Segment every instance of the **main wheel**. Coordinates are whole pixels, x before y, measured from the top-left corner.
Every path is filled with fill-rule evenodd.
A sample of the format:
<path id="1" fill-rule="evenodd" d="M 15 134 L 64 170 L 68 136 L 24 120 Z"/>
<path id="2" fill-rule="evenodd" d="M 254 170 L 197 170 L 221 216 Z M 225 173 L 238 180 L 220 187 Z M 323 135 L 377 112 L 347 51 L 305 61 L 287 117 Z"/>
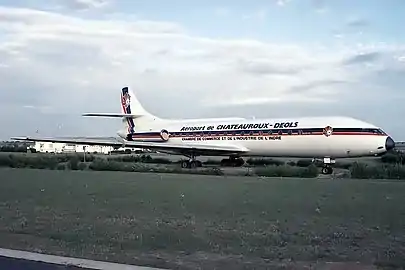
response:
<path id="1" fill-rule="evenodd" d="M 229 166 L 230 164 L 230 160 L 228 159 L 222 159 L 220 165 L 220 166 L 225 167 Z"/>
<path id="2" fill-rule="evenodd" d="M 199 163 L 198 165 L 198 161 L 192 160 L 194 161 L 190 161 L 189 164 L 190 168 L 194 168 L 193 169 L 198 167 Z"/>
<path id="3" fill-rule="evenodd" d="M 226 167 L 240 167 L 244 165 L 245 161 L 244 162 L 243 158 L 229 158 L 225 159 L 222 159 L 221 162 L 221 166 Z"/>
<path id="4" fill-rule="evenodd" d="M 245 163 L 244 159 L 242 158 L 237 158 L 235 161 L 235 167 L 240 167 L 244 165 Z"/>
<path id="5" fill-rule="evenodd" d="M 189 168 L 189 164 L 190 166 L 189 161 L 185 160 L 181 162 L 181 167 L 184 168 Z"/>

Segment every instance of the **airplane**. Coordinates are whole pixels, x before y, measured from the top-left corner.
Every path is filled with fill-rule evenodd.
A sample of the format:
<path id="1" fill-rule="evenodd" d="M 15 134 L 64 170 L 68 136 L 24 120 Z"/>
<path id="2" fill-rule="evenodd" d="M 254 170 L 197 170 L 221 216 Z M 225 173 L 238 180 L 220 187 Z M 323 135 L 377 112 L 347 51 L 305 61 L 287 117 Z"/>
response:
<path id="1" fill-rule="evenodd" d="M 308 158 L 324 160 L 321 172 L 325 174 L 333 174 L 332 166 L 338 158 L 352 158 L 357 157 L 380 156 L 395 148 L 395 142 L 389 135 L 380 128 L 371 124 L 354 118 L 340 116 L 326 117 L 308 117 L 265 119 L 249 119 L 237 117 L 223 118 L 189 119 L 162 119 L 145 110 L 132 91 L 127 86 L 120 89 L 121 113 L 85 113 L 81 116 L 122 118 L 123 128 L 117 131 L 117 137 L 49 137 L 45 138 L 25 137 L 14 137 L 15 140 L 68 143 L 82 145 L 100 145 L 118 147 L 140 148 L 158 151 L 164 153 L 184 156 L 189 158 L 181 162 L 181 168 L 195 168 L 203 165 L 196 157 L 203 156 L 227 156 L 220 163 L 224 166 L 242 166 L 245 162 L 243 157 L 275 157 Z"/>

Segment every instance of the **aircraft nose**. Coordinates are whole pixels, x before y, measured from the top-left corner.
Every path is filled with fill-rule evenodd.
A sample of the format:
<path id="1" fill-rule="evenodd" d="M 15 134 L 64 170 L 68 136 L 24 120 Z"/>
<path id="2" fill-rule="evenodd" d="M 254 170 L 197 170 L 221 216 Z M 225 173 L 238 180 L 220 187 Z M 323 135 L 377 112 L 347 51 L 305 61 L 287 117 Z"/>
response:
<path id="1" fill-rule="evenodd" d="M 395 144 L 394 140 L 390 137 L 387 137 L 385 144 L 385 147 L 387 151 L 389 151 L 395 148 Z"/>

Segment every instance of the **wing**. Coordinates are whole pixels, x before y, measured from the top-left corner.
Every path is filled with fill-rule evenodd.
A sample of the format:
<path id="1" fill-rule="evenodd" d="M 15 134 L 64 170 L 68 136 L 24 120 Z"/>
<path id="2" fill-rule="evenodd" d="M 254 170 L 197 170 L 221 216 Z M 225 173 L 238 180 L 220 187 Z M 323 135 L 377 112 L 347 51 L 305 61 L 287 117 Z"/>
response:
<path id="1" fill-rule="evenodd" d="M 179 144 L 163 142 L 154 142 L 132 141 L 125 141 L 119 138 L 113 137 L 45 137 L 41 138 L 27 137 L 15 137 L 11 140 L 42 142 L 65 143 L 84 145 L 96 145 L 118 147 L 123 147 L 138 148 L 151 149 L 171 152 L 181 154 L 187 154 L 192 152 L 196 155 L 225 155 L 240 154 L 248 152 L 248 149 L 239 146 L 231 145 L 211 145 L 203 144 L 205 145 L 191 144 Z"/>

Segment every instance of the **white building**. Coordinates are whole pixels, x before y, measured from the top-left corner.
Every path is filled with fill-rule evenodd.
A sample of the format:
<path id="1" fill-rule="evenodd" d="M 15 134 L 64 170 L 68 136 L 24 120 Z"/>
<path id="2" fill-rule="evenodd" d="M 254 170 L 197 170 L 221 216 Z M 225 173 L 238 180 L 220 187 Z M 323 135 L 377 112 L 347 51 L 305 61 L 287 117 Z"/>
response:
<path id="1" fill-rule="evenodd" d="M 34 147 L 37 152 L 50 153 L 62 153 L 65 146 L 65 144 L 63 143 L 54 143 L 40 142 L 36 142 Z"/>
<path id="2" fill-rule="evenodd" d="M 42 142 L 36 142 L 34 147 L 37 152 L 50 153 L 75 153 L 73 152 L 83 153 L 84 151 L 87 153 L 91 153 L 108 154 L 115 149 L 111 146 L 86 145 L 80 145 L 60 143 Z M 135 150 L 139 150 L 140 149 L 128 148 L 120 148 L 117 150 L 124 150 L 129 149 L 133 151 Z"/>
<path id="3" fill-rule="evenodd" d="M 90 145 L 75 145 L 75 152 L 81 152 L 92 153 L 109 154 L 114 148 L 110 146 L 106 146 Z"/>

